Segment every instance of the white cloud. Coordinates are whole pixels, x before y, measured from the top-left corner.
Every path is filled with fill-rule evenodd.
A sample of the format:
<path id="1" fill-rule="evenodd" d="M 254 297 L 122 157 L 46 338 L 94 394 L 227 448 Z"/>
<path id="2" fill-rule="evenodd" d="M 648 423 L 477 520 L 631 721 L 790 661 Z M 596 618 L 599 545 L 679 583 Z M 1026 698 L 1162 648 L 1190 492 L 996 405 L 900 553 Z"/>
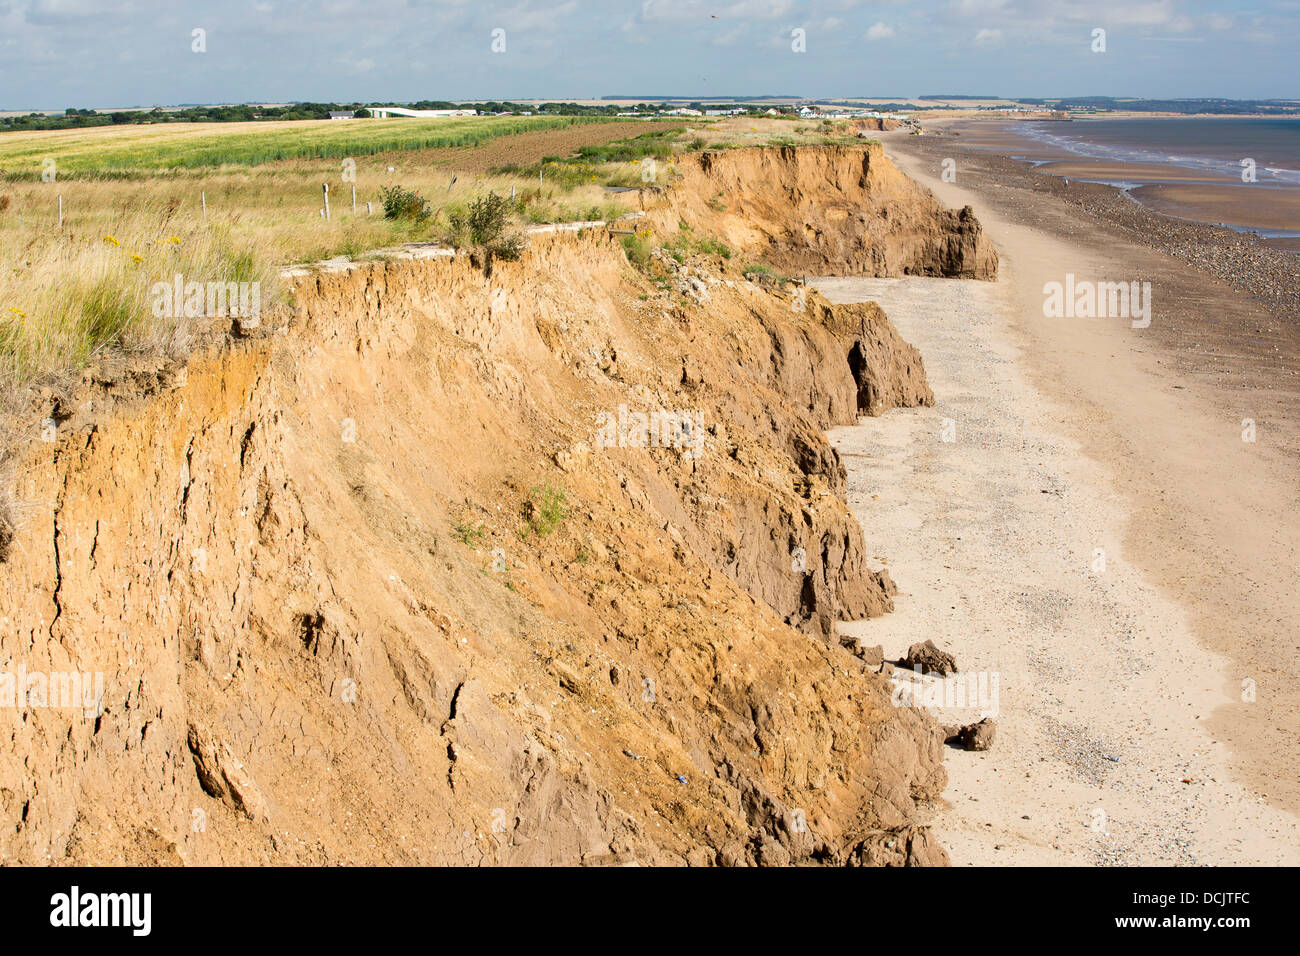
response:
<path id="1" fill-rule="evenodd" d="M 879 40 L 891 38 L 895 36 L 895 29 L 881 21 L 876 23 L 867 31 L 866 38 L 869 40 Z"/>
<path id="2" fill-rule="evenodd" d="M 1003 36 L 1002 30 L 998 29 L 985 28 L 979 30 L 973 40 L 973 44 L 982 46 L 999 44 Z"/>

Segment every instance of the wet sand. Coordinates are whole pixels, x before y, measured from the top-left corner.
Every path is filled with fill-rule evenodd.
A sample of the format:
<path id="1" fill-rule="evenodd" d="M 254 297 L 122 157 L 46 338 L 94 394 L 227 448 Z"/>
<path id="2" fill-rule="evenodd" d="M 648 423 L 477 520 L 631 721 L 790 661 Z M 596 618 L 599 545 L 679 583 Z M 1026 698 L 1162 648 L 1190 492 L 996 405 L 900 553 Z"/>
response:
<path id="1" fill-rule="evenodd" d="M 1135 199 L 1154 211 L 1182 218 L 1251 228 L 1300 232 L 1300 189 L 1271 187 L 1262 185 L 1244 186 L 1157 184 L 1142 186 L 1129 191 Z"/>
<path id="2" fill-rule="evenodd" d="M 937 129 L 958 134 L 963 146 L 1033 161 L 1036 172 L 1083 181 L 1132 185 L 1131 197 L 1157 212 L 1194 221 L 1256 229 L 1300 233 L 1300 189 L 1263 182 L 1244 182 L 1241 177 L 1169 164 L 1086 158 L 1057 146 L 1041 143 L 1018 131 L 1019 122 L 992 120 L 976 121 L 936 122 Z M 1086 123 L 1063 124 L 1061 129 L 1086 129 Z"/>
<path id="3" fill-rule="evenodd" d="M 1043 162 L 1036 167 L 1036 171 L 1060 176 L 1101 182 L 1198 183 L 1216 182 L 1231 186 L 1236 182 L 1228 176 L 1211 176 L 1199 171 L 1155 164 L 1123 163 L 1095 160 L 1063 160 Z"/>

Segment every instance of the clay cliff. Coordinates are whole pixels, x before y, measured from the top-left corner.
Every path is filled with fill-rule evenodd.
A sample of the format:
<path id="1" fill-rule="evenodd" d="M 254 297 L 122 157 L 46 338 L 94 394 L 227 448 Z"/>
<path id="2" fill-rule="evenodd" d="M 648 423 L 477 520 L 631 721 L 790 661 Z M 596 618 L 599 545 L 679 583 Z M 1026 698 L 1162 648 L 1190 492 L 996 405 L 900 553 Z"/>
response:
<path id="1" fill-rule="evenodd" d="M 844 505 L 845 470 L 822 430 L 895 407 L 932 402 L 921 359 L 875 306 L 833 307 L 808 290 L 757 286 L 720 257 L 694 256 L 672 267 L 692 296 L 648 283 L 603 231 L 535 238 L 521 262 L 497 264 L 489 280 L 466 256 L 293 274 L 293 304 L 240 336 L 223 336 L 184 361 L 95 367 L 60 410 L 57 440 L 33 443 L 7 489 L 16 517 L 0 568 L 0 672 L 103 674 L 102 692 L 82 706 L 0 706 L 0 857 L 22 863 L 873 864 L 945 863 L 917 810 L 944 788 L 941 730 L 922 712 L 890 706 L 887 682 L 833 640 L 834 621 L 889 611 L 889 580 L 868 566 L 863 532 Z M 714 181 L 732 182 L 731 202 L 753 205 L 752 244 L 776 262 L 819 260 L 827 270 L 984 270 L 978 229 L 929 203 L 911 211 L 870 200 L 900 227 L 883 230 L 873 210 L 855 241 L 799 236 L 802 200 L 780 216 L 780 193 L 810 197 L 819 162 L 876 176 L 840 180 L 816 215 L 878 182 L 903 190 L 873 151 L 724 158 L 797 182 L 759 181 L 706 156 L 646 217 L 689 217 L 720 234 L 739 231 L 737 214 L 709 208 Z"/>
<path id="2" fill-rule="evenodd" d="M 715 231 L 734 247 L 791 274 L 888 276 L 923 275 L 986 280 L 996 278 L 998 264 L 995 250 L 969 206 L 959 211 L 943 209 L 929 192 L 897 170 L 876 143 L 857 147 L 743 149 L 704 153 L 682 164 L 683 187 L 669 191 L 675 213 L 708 216 Z"/>

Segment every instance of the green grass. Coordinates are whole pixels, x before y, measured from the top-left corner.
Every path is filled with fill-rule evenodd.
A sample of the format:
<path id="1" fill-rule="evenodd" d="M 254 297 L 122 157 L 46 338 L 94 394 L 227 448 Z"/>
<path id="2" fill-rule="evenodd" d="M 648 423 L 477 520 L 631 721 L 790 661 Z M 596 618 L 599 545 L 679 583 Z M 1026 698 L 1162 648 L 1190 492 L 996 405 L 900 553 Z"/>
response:
<path id="1" fill-rule="evenodd" d="M 625 236 L 620 240 L 629 261 L 634 267 L 645 272 L 649 267 L 651 260 L 651 254 L 653 250 L 653 244 L 648 236 L 639 235 Z"/>
<path id="2" fill-rule="evenodd" d="M 468 547 L 475 548 L 486 539 L 486 534 L 481 526 L 472 526 L 468 524 L 457 524 L 453 530 L 453 538 Z"/>
<path id="3" fill-rule="evenodd" d="M 532 489 L 528 505 L 528 530 L 534 535 L 540 538 L 545 537 L 557 530 L 568 514 L 565 506 L 566 496 L 563 490 L 546 483 L 540 488 L 536 487 Z"/>
<path id="4" fill-rule="evenodd" d="M 605 120 L 591 117 L 471 117 L 265 123 L 148 125 L 45 132 L 18 132 L 0 135 L 0 170 L 6 180 L 40 181 L 43 160 L 54 159 L 60 178 L 137 178 L 168 170 L 201 169 L 228 165 L 254 166 L 280 160 L 358 157 L 386 152 L 479 145 L 495 138 L 529 131 L 561 129 Z"/>
<path id="5" fill-rule="evenodd" d="M 679 222 L 679 232 L 663 243 L 663 248 L 681 264 L 689 255 L 716 255 L 729 260 L 733 253 L 725 243 L 707 236 L 695 236 L 690 226 L 684 222 Z"/>

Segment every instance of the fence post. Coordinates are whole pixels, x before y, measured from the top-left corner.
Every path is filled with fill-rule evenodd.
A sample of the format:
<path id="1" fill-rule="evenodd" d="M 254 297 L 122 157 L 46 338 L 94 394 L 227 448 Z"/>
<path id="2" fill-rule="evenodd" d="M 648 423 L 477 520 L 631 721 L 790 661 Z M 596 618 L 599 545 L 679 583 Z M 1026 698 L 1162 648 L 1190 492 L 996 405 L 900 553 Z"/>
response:
<path id="1" fill-rule="evenodd" d="M 64 217 L 63 206 L 63 199 L 62 195 L 58 195 L 58 227 L 60 231 L 62 230 Z"/>
<path id="2" fill-rule="evenodd" d="M 355 216 L 357 207 L 356 193 L 356 189 L 354 184 L 351 188 L 352 202 L 352 211 Z"/>
<path id="3" fill-rule="evenodd" d="M 201 197 L 202 217 L 205 222 L 206 220 L 206 197 L 205 192 L 201 192 Z"/>
<path id="4" fill-rule="evenodd" d="M 329 203 L 329 188 L 328 183 L 323 184 L 324 204 L 324 218 L 329 221 L 330 218 Z"/>

